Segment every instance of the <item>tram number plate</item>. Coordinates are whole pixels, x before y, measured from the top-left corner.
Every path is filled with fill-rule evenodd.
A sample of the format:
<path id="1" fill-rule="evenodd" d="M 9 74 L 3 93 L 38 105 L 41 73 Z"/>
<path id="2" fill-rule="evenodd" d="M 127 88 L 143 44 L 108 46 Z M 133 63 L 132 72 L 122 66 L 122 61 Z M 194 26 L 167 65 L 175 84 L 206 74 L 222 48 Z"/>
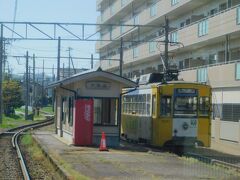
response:
<path id="1" fill-rule="evenodd" d="M 196 119 L 192 119 L 190 123 L 191 123 L 191 126 L 195 128 L 197 125 L 197 120 Z"/>

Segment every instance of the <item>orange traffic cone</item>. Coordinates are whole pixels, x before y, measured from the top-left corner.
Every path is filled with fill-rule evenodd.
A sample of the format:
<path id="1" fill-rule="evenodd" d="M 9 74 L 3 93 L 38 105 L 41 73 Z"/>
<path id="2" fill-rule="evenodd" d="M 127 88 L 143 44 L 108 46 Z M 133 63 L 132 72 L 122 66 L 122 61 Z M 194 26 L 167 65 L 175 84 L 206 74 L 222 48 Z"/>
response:
<path id="1" fill-rule="evenodd" d="M 106 137 L 104 132 L 102 132 L 102 135 L 100 144 L 99 151 L 108 151 L 106 144 Z"/>

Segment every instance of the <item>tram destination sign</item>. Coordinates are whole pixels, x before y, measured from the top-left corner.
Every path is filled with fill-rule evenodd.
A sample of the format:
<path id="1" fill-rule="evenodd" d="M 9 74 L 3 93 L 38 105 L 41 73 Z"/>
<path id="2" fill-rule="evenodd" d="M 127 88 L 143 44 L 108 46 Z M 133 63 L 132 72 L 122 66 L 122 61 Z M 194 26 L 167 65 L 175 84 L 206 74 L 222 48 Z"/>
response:
<path id="1" fill-rule="evenodd" d="M 178 90 L 177 88 L 177 93 L 182 94 L 195 94 L 196 93 L 196 89 L 184 88 L 179 88 Z"/>

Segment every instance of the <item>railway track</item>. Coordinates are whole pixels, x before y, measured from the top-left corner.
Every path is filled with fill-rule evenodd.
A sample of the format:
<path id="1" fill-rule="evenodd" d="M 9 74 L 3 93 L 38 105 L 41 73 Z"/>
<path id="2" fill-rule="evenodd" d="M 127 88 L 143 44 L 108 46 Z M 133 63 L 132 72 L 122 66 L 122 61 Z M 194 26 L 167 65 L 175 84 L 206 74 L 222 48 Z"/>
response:
<path id="1" fill-rule="evenodd" d="M 0 134 L 0 154 L 1 152 L 0 160 L 1 164 L 0 165 L 0 172 L 1 176 L 0 179 L 7 179 L 5 180 L 14 179 L 14 180 L 23 179 L 27 180 L 31 179 L 20 148 L 19 145 L 19 138 L 22 133 L 31 129 L 39 128 L 45 126 L 49 125 L 53 123 L 53 118 L 44 121 L 32 124 L 26 125 L 8 130 L 7 132 Z"/>
<path id="2" fill-rule="evenodd" d="M 240 172 L 240 156 L 237 156 L 229 154 L 222 153 L 208 148 L 196 147 L 198 148 L 190 147 L 169 147 L 161 148 L 153 147 L 149 145 L 141 143 L 134 142 L 130 142 L 124 139 L 121 139 L 122 142 L 129 143 L 133 145 L 137 145 L 141 147 L 145 148 L 145 151 L 149 151 L 153 154 L 156 154 L 160 152 L 170 152 L 180 156 L 190 157 L 198 160 L 207 164 L 224 166 L 225 168 L 234 169 L 238 172 Z"/>
<path id="3" fill-rule="evenodd" d="M 240 156 L 238 156 L 222 153 L 211 149 L 203 148 L 199 148 L 195 149 L 192 149 L 182 154 L 187 157 L 191 157 L 203 162 L 206 163 L 213 165 L 219 165 L 223 166 L 227 168 L 235 169 L 236 171 L 240 172 Z"/>

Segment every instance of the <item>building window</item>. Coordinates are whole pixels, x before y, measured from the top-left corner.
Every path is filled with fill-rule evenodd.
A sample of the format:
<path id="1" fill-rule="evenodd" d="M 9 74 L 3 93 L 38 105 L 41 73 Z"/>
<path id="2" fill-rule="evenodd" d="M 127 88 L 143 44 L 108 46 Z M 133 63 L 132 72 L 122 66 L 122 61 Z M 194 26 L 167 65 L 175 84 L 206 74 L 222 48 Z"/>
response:
<path id="1" fill-rule="evenodd" d="M 123 7 L 127 4 L 128 0 L 121 0 L 121 7 Z"/>
<path id="2" fill-rule="evenodd" d="M 114 13 L 114 6 L 113 2 L 110 6 L 110 15 L 113 15 Z"/>
<path id="3" fill-rule="evenodd" d="M 197 70 L 197 81 L 201 83 L 203 83 L 207 82 L 207 68 L 201 68 Z"/>
<path id="4" fill-rule="evenodd" d="M 239 80 L 240 80 L 240 63 L 237 63 L 236 66 L 236 79 Z"/>
<path id="5" fill-rule="evenodd" d="M 111 66 L 112 65 L 111 60 L 108 60 L 108 65 Z"/>
<path id="6" fill-rule="evenodd" d="M 102 98 L 97 99 L 94 99 L 94 125 L 100 125 L 111 126 L 115 126 L 118 124 L 117 121 L 117 105 L 118 107 L 117 101 L 118 103 L 117 99 L 113 98 Z"/>
<path id="7" fill-rule="evenodd" d="M 232 0 L 228 0 L 227 5 L 228 3 L 228 8 L 231 8 L 232 6 Z"/>
<path id="8" fill-rule="evenodd" d="M 150 17 L 153 17 L 157 15 L 157 4 L 156 3 L 152 5 L 151 4 L 150 11 Z"/>
<path id="9" fill-rule="evenodd" d="M 198 36 L 200 37 L 208 34 L 208 20 L 203 20 L 205 21 L 201 21 L 198 25 Z"/>
<path id="10" fill-rule="evenodd" d="M 171 33 L 170 37 L 170 41 L 174 43 L 178 42 L 178 32 L 177 31 L 172 33 Z"/>
<path id="11" fill-rule="evenodd" d="M 103 38 L 103 36 L 104 35 L 100 34 L 100 44 L 101 46 L 103 44 L 103 40 L 102 42 Z"/>
<path id="12" fill-rule="evenodd" d="M 184 62 L 183 61 L 179 61 L 179 69 L 184 69 Z"/>
<path id="13" fill-rule="evenodd" d="M 152 53 L 156 51 L 156 44 L 157 46 L 156 42 L 149 42 L 149 53 Z"/>
<path id="14" fill-rule="evenodd" d="M 134 25 L 138 25 L 139 23 L 139 15 L 135 15 L 133 18 L 133 21 Z"/>
<path id="15" fill-rule="evenodd" d="M 112 39 L 112 30 L 113 32 L 112 25 L 109 29 L 109 35 L 111 41 Z"/>
<path id="16" fill-rule="evenodd" d="M 120 34 L 123 34 L 125 31 L 125 27 L 123 23 L 121 23 L 120 30 Z"/>
<path id="17" fill-rule="evenodd" d="M 240 24 L 240 7 L 238 7 L 237 10 L 237 24 Z"/>
<path id="18" fill-rule="evenodd" d="M 139 51 L 138 47 L 134 47 L 133 50 L 133 58 L 137 58 L 139 55 Z"/>
<path id="19" fill-rule="evenodd" d="M 103 15 L 104 11 L 102 11 L 100 16 L 101 18 L 101 22 L 105 21 L 104 20 L 104 16 Z"/>
<path id="20" fill-rule="evenodd" d="M 222 107 L 222 120 L 225 121 L 239 122 L 240 117 L 240 113 L 239 108 L 240 110 L 240 104 L 223 104 Z"/>
<path id="21" fill-rule="evenodd" d="M 171 0 L 171 4 L 172 6 L 176 5 L 179 1 L 180 0 Z"/>
<path id="22" fill-rule="evenodd" d="M 185 22 L 181 22 L 180 25 L 181 28 L 185 26 Z"/>

